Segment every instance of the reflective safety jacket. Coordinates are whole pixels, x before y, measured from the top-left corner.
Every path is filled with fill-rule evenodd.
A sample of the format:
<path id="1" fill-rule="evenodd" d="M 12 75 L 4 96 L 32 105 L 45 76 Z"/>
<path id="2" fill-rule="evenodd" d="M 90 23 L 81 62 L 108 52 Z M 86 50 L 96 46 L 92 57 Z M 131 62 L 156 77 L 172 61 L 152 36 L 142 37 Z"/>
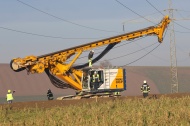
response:
<path id="1" fill-rule="evenodd" d="M 150 88 L 148 84 L 146 83 L 142 85 L 141 88 L 141 92 L 144 93 L 149 93 L 150 92 Z"/>
<path id="2" fill-rule="evenodd" d="M 114 95 L 120 95 L 120 92 L 114 92 Z"/>
<path id="3" fill-rule="evenodd" d="M 97 74 L 95 75 L 93 75 L 93 82 L 99 82 L 99 75 Z"/>
<path id="4" fill-rule="evenodd" d="M 89 59 L 88 61 L 89 63 L 89 67 L 92 67 L 92 59 Z"/>
<path id="5" fill-rule="evenodd" d="M 8 93 L 7 96 L 7 101 L 13 100 L 14 99 L 12 93 Z"/>

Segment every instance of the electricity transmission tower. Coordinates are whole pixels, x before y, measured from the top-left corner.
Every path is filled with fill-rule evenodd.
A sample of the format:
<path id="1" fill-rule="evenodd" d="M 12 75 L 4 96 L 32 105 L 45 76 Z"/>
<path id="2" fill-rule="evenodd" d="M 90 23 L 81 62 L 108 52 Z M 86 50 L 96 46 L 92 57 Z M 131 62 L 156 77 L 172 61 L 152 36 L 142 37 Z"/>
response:
<path id="1" fill-rule="evenodd" d="M 176 51 L 176 44 L 175 37 L 174 28 L 174 24 L 172 20 L 170 23 L 170 58 L 171 66 L 170 71 L 171 69 L 171 93 L 178 93 L 178 79 L 177 66 Z M 173 0 L 169 0 L 169 10 L 168 8 L 169 13 L 169 17 L 172 19 L 174 19 L 173 16 L 172 1 Z"/>
<path id="2" fill-rule="evenodd" d="M 172 0 L 168 0 L 169 4 L 169 9 L 167 9 L 169 14 L 169 16 L 172 21 L 171 21 L 169 26 L 170 28 L 169 27 L 170 31 L 170 57 L 171 69 L 170 67 L 171 74 L 170 72 L 171 76 L 171 93 L 178 93 L 179 90 L 178 85 L 178 78 L 177 65 L 176 50 L 175 32 L 174 31 L 174 20 L 190 20 L 189 18 L 177 19 L 175 19 L 173 15 L 173 11 L 177 11 L 177 10 L 172 8 Z M 125 23 L 129 22 L 130 21 L 126 21 L 124 22 L 123 23 L 123 30 L 125 33 Z M 130 20 L 133 22 L 136 22 L 132 20 Z M 189 55 L 190 57 L 190 52 Z"/>

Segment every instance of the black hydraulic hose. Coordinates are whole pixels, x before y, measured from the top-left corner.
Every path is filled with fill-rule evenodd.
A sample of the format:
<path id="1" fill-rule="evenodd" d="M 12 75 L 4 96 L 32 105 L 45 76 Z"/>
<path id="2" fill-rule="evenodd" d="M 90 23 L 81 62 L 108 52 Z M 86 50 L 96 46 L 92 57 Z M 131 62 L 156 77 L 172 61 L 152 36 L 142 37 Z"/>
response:
<path id="1" fill-rule="evenodd" d="M 60 80 L 52 74 L 50 73 L 49 68 L 48 70 L 46 67 L 45 72 L 49 78 L 51 82 L 55 87 L 65 89 L 65 88 L 69 88 L 74 89 L 73 87 L 66 83 Z M 92 63 L 94 63 L 101 59 L 104 55 L 108 53 L 116 44 L 119 44 L 117 43 L 113 43 L 111 44 L 110 44 L 103 50 L 101 54 L 100 54 L 95 58 L 92 60 Z M 83 68 L 89 65 L 88 64 L 88 63 L 86 63 L 82 65 L 75 66 L 72 68 L 79 69 Z"/>
<path id="2" fill-rule="evenodd" d="M 104 55 L 108 53 L 116 44 L 119 44 L 117 43 L 113 43 L 111 44 L 110 44 L 103 50 L 101 54 L 100 54 L 95 58 L 92 60 L 92 63 L 94 63 L 101 59 Z M 88 63 L 87 63 L 80 65 L 72 67 L 75 69 L 80 69 L 85 67 L 88 66 Z"/>
<path id="3" fill-rule="evenodd" d="M 45 69 L 45 72 L 49 78 L 51 82 L 55 87 L 64 89 L 68 88 L 75 89 L 72 87 L 68 84 L 60 80 L 56 77 L 50 73 L 49 69 Z"/>

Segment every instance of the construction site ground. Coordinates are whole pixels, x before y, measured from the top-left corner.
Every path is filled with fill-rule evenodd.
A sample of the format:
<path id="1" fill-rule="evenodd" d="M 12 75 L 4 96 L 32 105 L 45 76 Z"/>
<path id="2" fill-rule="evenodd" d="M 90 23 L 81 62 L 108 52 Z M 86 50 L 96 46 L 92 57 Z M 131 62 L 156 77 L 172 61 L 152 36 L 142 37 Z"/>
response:
<path id="1" fill-rule="evenodd" d="M 8 106 L 12 108 L 10 109 L 17 109 L 34 108 L 46 108 L 59 107 L 63 107 L 71 105 L 79 105 L 84 103 L 97 102 L 105 102 L 118 99 L 125 100 L 130 99 L 134 99 L 138 98 L 139 99 L 143 99 L 143 97 L 141 96 L 122 96 L 118 97 L 114 97 L 100 98 L 86 98 L 82 99 L 66 100 L 60 100 L 44 101 L 39 101 L 23 102 L 17 102 L 10 104 L 0 104 L 1 109 L 2 108 L 6 108 Z M 163 96 L 165 97 L 174 98 L 181 98 L 186 96 L 190 96 L 190 93 L 178 93 L 174 94 L 162 94 L 152 95 L 154 94 L 149 95 L 148 99 L 158 99 Z"/>

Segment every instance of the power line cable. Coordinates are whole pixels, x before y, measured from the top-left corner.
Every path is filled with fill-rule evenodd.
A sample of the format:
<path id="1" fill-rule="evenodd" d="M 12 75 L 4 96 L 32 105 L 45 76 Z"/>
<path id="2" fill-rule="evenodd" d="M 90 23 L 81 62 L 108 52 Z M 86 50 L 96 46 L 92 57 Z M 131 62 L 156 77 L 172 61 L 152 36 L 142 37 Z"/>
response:
<path id="1" fill-rule="evenodd" d="M 0 26 L 0 28 L 6 30 L 16 32 L 30 35 L 37 36 L 50 38 L 57 39 L 98 39 L 96 38 L 66 38 L 58 36 L 52 36 L 40 34 L 28 32 L 23 31 L 19 30 L 17 30 L 5 27 Z"/>
<path id="2" fill-rule="evenodd" d="M 162 15 L 164 16 L 164 14 L 160 11 L 152 4 L 147 0 L 146 0 L 149 4 L 150 5 Z M 190 30 L 190 28 L 188 28 L 172 20 L 174 23 L 181 27 L 185 29 Z"/>
<path id="3" fill-rule="evenodd" d="M 179 12 L 179 11 L 183 11 L 184 12 L 189 13 L 190 11 L 186 10 L 183 10 L 177 9 L 178 14 Z M 180 12 L 181 18 L 182 16 L 184 18 L 181 14 Z M 186 16 L 189 17 L 190 17 L 190 15 Z"/>
<path id="4" fill-rule="evenodd" d="M 184 18 L 184 16 L 178 11 L 176 11 L 183 20 Z"/>
<path id="5" fill-rule="evenodd" d="M 137 15 L 146 20 L 154 24 L 155 25 L 157 24 L 155 23 L 150 20 L 149 20 L 143 16 L 134 11 L 119 1 L 117 0 L 115 0 L 115 1 L 124 7 Z"/>
<path id="6" fill-rule="evenodd" d="M 81 27 L 93 30 L 105 32 L 113 32 L 118 33 L 120 32 L 106 30 L 100 29 L 95 28 L 87 26 L 72 22 L 63 18 L 61 18 L 59 17 L 44 11 L 37 8 L 24 2 L 20 0 L 15 0 L 23 4 L 24 5 L 29 7 L 44 14 L 45 14 L 54 18 L 68 23 Z"/>
<path id="7" fill-rule="evenodd" d="M 190 30 L 190 28 L 188 28 L 174 21 L 173 20 L 174 23 L 181 27 L 185 29 Z"/>
<path id="8" fill-rule="evenodd" d="M 109 59 L 106 59 L 109 61 L 114 60 L 120 58 L 125 57 L 129 55 L 134 54 L 141 51 L 154 45 L 158 43 L 157 42 L 155 43 L 154 43 L 150 45 L 136 51 L 123 55 L 113 58 Z"/>
<path id="9" fill-rule="evenodd" d="M 134 21 L 138 19 L 141 19 L 141 16 L 140 18 L 136 18 L 128 20 L 123 22 L 123 24 L 127 22 Z M 142 16 L 145 17 L 156 14 L 159 12 L 155 12 L 147 15 Z"/>
<path id="10" fill-rule="evenodd" d="M 152 52 L 157 48 L 161 45 L 160 44 L 158 45 L 150 51 L 141 57 L 125 65 L 121 66 L 122 67 L 127 66 L 138 61 L 146 56 Z"/>
<path id="11" fill-rule="evenodd" d="M 167 62 L 169 61 L 158 56 L 157 55 L 151 54 L 153 57 L 156 57 L 165 62 Z M 141 48 L 142 48 L 139 44 L 135 43 L 135 44 Z M 149 52 L 147 50 L 143 49 L 145 52 Z"/>
<path id="12" fill-rule="evenodd" d="M 190 33 L 190 32 L 186 32 L 174 30 L 175 32 L 180 33 Z M 170 29 L 169 28 L 169 30 L 170 30 Z"/>
<path id="13" fill-rule="evenodd" d="M 188 13 L 190 12 L 189 10 L 183 10 L 177 9 L 177 11 L 189 12 Z"/>
<path id="14" fill-rule="evenodd" d="M 146 0 L 149 4 L 150 5 L 162 15 L 164 16 L 164 14 L 160 11 L 152 4 L 147 0 Z"/>

